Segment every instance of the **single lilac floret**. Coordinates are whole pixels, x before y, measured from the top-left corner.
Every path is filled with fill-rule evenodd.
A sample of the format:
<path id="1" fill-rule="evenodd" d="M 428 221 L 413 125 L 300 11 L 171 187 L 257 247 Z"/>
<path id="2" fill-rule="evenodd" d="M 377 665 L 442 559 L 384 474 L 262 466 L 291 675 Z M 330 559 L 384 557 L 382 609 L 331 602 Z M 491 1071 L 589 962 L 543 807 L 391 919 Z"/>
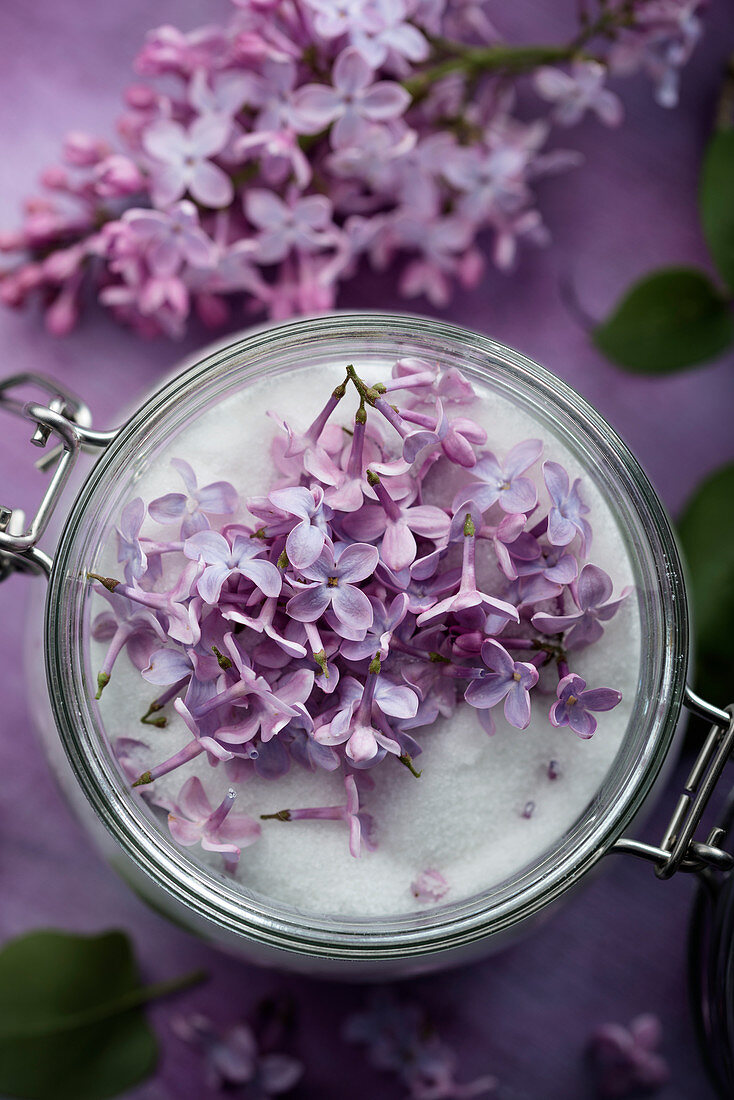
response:
<path id="1" fill-rule="evenodd" d="M 608 574 L 598 567 L 590 564 L 583 568 L 577 580 L 571 583 L 570 590 L 580 611 L 565 615 L 551 615 L 544 613 L 536 613 L 531 620 L 533 626 L 542 633 L 551 635 L 569 632 L 564 639 L 564 647 L 568 650 L 578 649 L 598 641 L 604 633 L 601 623 L 612 619 L 631 591 L 629 587 L 624 589 L 617 600 L 609 600 L 614 588 Z"/>
<path id="2" fill-rule="evenodd" d="M 180 475 L 186 488 L 186 493 L 169 493 L 152 501 L 148 509 L 152 518 L 162 524 L 168 524 L 181 518 L 181 538 L 186 539 L 198 532 L 210 528 L 208 515 L 232 515 L 238 506 L 238 494 L 229 482 L 222 481 L 214 482 L 199 489 L 196 477 L 189 463 L 181 459 L 172 459 L 171 463 Z"/>
<path id="3" fill-rule="evenodd" d="M 240 575 L 249 579 L 267 597 L 279 596 L 282 586 L 282 578 L 276 566 L 261 557 L 262 548 L 256 541 L 236 533 L 231 543 L 221 534 L 213 531 L 200 531 L 185 541 L 183 551 L 188 558 L 206 564 L 198 583 L 198 591 L 206 603 L 214 605 L 219 599 L 223 583 L 234 575 Z"/>
<path id="4" fill-rule="evenodd" d="M 509 724 L 519 729 L 526 729 L 530 722 L 531 708 L 529 692 L 538 681 L 538 670 L 533 664 L 514 661 L 508 652 L 495 639 L 489 639 L 482 644 L 481 654 L 482 660 L 489 671 L 482 670 L 479 676 L 468 685 L 464 697 L 471 706 L 481 710 L 489 710 L 504 698 L 504 715 Z"/>
<path id="5" fill-rule="evenodd" d="M 557 700 L 550 708 L 549 717 L 552 724 L 558 727 L 568 725 L 580 738 L 587 739 L 593 735 L 597 727 L 597 722 L 591 711 L 601 712 L 610 710 L 617 706 L 623 697 L 619 691 L 609 688 L 586 689 L 586 681 L 576 674 L 570 673 L 559 681 L 557 689 Z"/>
<path id="6" fill-rule="evenodd" d="M 301 571 L 306 580 L 313 582 L 299 591 L 289 600 L 286 610 L 291 617 L 302 622 L 314 622 L 321 617 L 328 607 L 332 608 L 338 620 L 347 626 L 357 630 L 370 628 L 374 616 L 368 597 L 356 586 L 356 582 L 363 581 L 373 574 L 379 558 L 376 548 L 360 542 L 341 548 L 336 555 L 332 544 L 326 543 L 317 561 Z"/>
<path id="7" fill-rule="evenodd" d="M 591 545 L 592 533 L 590 525 L 584 517 L 591 510 L 581 499 L 579 491 L 581 479 L 575 479 L 571 486 L 566 470 L 557 463 L 548 461 L 543 464 L 543 474 L 546 486 L 551 499 L 551 508 L 549 512 L 547 534 L 551 544 L 558 547 L 568 546 L 578 534 L 580 538 L 582 556 L 586 556 Z"/>

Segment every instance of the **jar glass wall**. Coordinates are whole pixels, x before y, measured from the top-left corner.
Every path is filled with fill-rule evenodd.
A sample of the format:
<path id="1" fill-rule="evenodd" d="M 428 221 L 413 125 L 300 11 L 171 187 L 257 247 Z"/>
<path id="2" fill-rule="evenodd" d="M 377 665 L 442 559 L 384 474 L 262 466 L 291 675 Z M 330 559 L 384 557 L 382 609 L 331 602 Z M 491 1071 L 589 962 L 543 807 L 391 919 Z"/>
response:
<path id="1" fill-rule="evenodd" d="M 101 820 L 129 858 L 132 878 L 158 905 L 216 940 L 266 962 L 333 975 L 410 972 L 450 964 L 499 942 L 573 886 L 609 848 L 641 806 L 667 755 L 682 703 L 688 648 L 686 601 L 679 560 L 667 518 L 643 472 L 612 430 L 580 397 L 534 363 L 489 339 L 437 322 L 402 316 L 363 314 L 301 321 L 257 332 L 207 358 L 164 386 L 134 415 L 96 465 L 76 500 L 63 532 L 52 574 L 46 622 L 46 653 L 49 690 L 56 722 L 75 777 Z M 612 510 L 633 569 L 643 639 L 637 691 L 624 741 L 599 789 L 570 829 L 538 858 L 481 894 L 425 911 L 387 918 L 340 918 L 299 910 L 247 891 L 177 847 L 131 790 L 111 750 L 95 703 L 90 651 L 90 591 L 85 574 L 94 568 L 137 482 L 169 452 L 172 440 L 195 420 L 236 392 L 266 378 L 276 399 L 279 385 L 292 384 L 299 370 L 355 361 L 367 377 L 371 366 L 408 355 L 459 368 L 472 382 L 509 400 L 533 417 L 541 432 L 560 439 Z"/>

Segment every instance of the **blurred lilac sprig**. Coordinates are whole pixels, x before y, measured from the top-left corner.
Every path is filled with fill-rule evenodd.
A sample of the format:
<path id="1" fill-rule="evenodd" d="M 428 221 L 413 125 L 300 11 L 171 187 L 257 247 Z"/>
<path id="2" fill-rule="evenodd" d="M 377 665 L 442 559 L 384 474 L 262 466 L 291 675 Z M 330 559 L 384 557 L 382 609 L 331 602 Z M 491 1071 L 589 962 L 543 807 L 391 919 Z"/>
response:
<path id="1" fill-rule="evenodd" d="M 539 706 L 553 725 L 589 739 L 597 728 L 594 712 L 611 711 L 622 699 L 617 689 L 589 685 L 568 664 L 599 638 L 630 592 L 613 599 L 612 580 L 587 559 L 593 536 L 580 478 L 573 482 L 557 462 L 542 462 L 542 440 L 520 441 L 503 456 L 482 449 L 487 432 L 466 415 L 475 399 L 469 380 L 426 360 L 408 358 L 395 362 L 388 382 L 367 385 L 352 364 L 305 431 L 278 419 L 272 446 L 273 475 L 282 474 L 268 495 L 240 499 L 234 486 L 223 480 L 199 488 L 194 470 L 176 458 L 171 464 L 188 488 L 147 502 L 138 497 L 123 508 L 115 546 L 125 580 L 91 575 L 112 607 L 93 621 L 94 637 L 110 643 L 97 680 L 100 698 L 124 649 L 144 680 L 160 691 L 141 718 L 152 732 L 149 747 L 125 736 L 118 747 L 123 767 L 156 805 L 167 811 L 171 834 L 181 844 L 221 853 L 227 870 L 234 872 L 242 847 L 256 842 L 265 826 L 233 810 L 239 784 L 253 775 L 276 781 L 293 766 L 339 773 L 343 799 L 324 806 L 292 807 L 259 815 L 262 821 L 332 821 L 344 828 L 353 857 L 376 846 L 379 827 L 363 805 L 373 786 L 369 771 L 392 761 L 420 777 L 415 763 L 438 716 L 450 717 L 462 700 L 476 711 L 481 728 L 493 735 L 498 705 L 511 728 L 526 729 Z M 214 795 L 194 776 L 172 798 L 155 781 L 200 757 L 223 769 L 232 785 Z M 437 902 L 451 890 L 439 868 L 422 868 L 411 889 L 418 902 Z M 171 706 L 190 738 L 166 759 L 151 730 L 166 725 Z M 348 392 L 358 399 L 351 430 L 339 427 L 331 418 Z M 447 448 L 446 440 L 461 429 L 464 445 Z"/>
<path id="2" fill-rule="evenodd" d="M 398 1001 L 385 989 L 372 996 L 368 1010 L 347 1018 L 343 1031 L 344 1039 L 364 1046 L 370 1063 L 380 1070 L 395 1074 L 408 1089 L 407 1100 L 465 1100 L 494 1093 L 497 1085 L 495 1077 L 484 1076 L 467 1083 L 460 1083 L 455 1080 L 458 1059 L 455 1053 L 436 1033 L 419 1004 Z"/>
<path id="3" fill-rule="evenodd" d="M 87 287 L 119 320 L 145 335 L 181 336 L 193 311 L 209 327 L 224 324 L 233 307 L 278 318 L 332 308 L 340 285 L 365 261 L 378 270 L 398 264 L 400 293 L 408 297 L 424 295 L 436 306 L 446 305 L 455 282 L 467 287 L 478 281 L 484 264 L 477 237 L 488 230 L 493 235 L 492 260 L 502 270 L 512 269 L 520 241 L 544 246 L 550 238 L 537 205 L 535 180 L 579 163 L 576 152 L 546 148 L 553 126 L 571 126 L 589 112 L 609 126 L 621 122 L 622 105 L 605 80 L 643 70 L 653 81 L 658 103 L 675 105 L 679 75 L 702 31 L 698 14 L 706 0 L 580 0 L 578 33 L 561 45 L 515 45 L 502 42 L 480 0 L 354 0 L 337 6 L 328 0 L 237 0 L 230 21 L 186 33 L 170 25 L 151 30 L 133 66 L 142 81 L 129 86 L 117 126 L 120 146 L 77 131 L 66 136 L 61 163 L 42 173 L 43 194 L 26 200 L 23 227 L 0 237 L 7 262 L 0 276 L 0 299 L 14 308 L 40 298 L 50 332 L 66 334 L 78 321 Z M 529 78 L 536 106 L 520 110 L 515 87 Z"/>

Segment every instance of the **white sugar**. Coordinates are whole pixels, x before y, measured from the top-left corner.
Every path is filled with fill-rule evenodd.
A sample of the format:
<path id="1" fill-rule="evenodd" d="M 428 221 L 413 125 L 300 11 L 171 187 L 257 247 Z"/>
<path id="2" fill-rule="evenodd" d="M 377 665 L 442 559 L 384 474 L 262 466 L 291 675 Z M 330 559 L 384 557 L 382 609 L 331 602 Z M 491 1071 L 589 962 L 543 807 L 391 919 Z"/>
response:
<path id="1" fill-rule="evenodd" d="M 457 901 L 482 891 L 534 861 L 568 831 L 590 803 L 611 766 L 625 734 L 637 686 L 641 644 L 638 608 L 633 595 L 606 626 L 602 641 L 574 655 L 572 668 L 592 686 L 612 686 L 623 692 L 622 704 L 601 716 L 594 738 L 583 742 L 567 728 L 553 728 L 546 717 L 553 696 L 534 697 L 534 717 L 523 732 L 505 723 L 500 707 L 494 708 L 498 729 L 492 738 L 481 729 L 474 710 L 461 703 L 454 717 L 414 731 L 424 751 L 416 762 L 424 772 L 419 780 L 390 758 L 371 771 L 377 787 L 363 801 L 378 823 L 378 848 L 356 860 L 348 852 L 346 825 L 331 821 L 263 822 L 263 838 L 243 851 L 237 875 L 245 888 L 308 912 L 358 917 L 398 914 L 427 907 L 413 898 L 410 887 L 421 870 L 439 870 L 450 886 L 443 902 Z M 305 370 L 273 381 L 256 382 L 206 413 L 172 442 L 169 456 L 188 459 L 202 484 L 221 479 L 231 480 L 243 496 L 268 492 L 273 483 L 269 444 L 278 429 L 265 412 L 273 407 L 298 429 L 304 428 L 322 407 L 327 393 L 344 375 L 336 366 Z M 151 746 L 138 762 L 142 770 L 166 758 L 190 740 L 190 733 L 170 707 L 168 728 L 141 727 L 139 718 L 160 689 L 147 685 L 123 654 L 99 705 L 109 738 L 133 737 Z M 306 771 L 294 763 L 286 776 L 270 782 L 255 777 L 239 787 L 236 810 L 257 816 L 283 809 L 343 803 L 344 783 L 339 774 Z M 546 444 L 542 460 L 560 461 L 572 476 L 584 476 L 576 459 L 525 412 L 487 390 L 473 407 L 459 410 L 482 423 L 489 435 L 487 446 L 502 455 L 519 440 L 541 436 Z M 610 574 L 616 594 L 635 581 L 625 545 L 614 518 L 588 476 L 581 485 L 594 531 L 591 560 Z M 200 776 L 214 805 L 231 785 L 222 766 L 214 769 L 201 757 L 156 782 L 157 793 L 174 799 L 186 778 Z M 133 490 L 146 501 L 181 488 L 174 470 L 158 458 L 153 468 L 143 471 Z M 148 520 L 143 533 L 156 538 L 177 537 L 176 527 L 164 528 Z M 350 392 L 333 419 L 348 426 L 355 410 Z M 105 645 L 93 643 L 92 667 L 100 667 Z M 114 576 L 116 564 L 111 548 L 100 567 Z M 197 851 L 195 856 L 220 867 L 220 859 Z M 539 462 L 530 473 L 542 489 Z M 372 364 L 364 376 L 378 380 Z M 551 760 L 559 777 L 548 777 Z"/>

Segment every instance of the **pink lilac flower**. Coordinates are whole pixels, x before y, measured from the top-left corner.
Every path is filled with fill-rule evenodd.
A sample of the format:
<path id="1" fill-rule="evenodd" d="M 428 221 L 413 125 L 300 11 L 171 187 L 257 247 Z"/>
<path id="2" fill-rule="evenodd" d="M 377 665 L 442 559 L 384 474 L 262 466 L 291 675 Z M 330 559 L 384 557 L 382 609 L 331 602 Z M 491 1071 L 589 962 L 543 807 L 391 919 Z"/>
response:
<path id="1" fill-rule="evenodd" d="M 521 475 L 536 462 L 542 451 L 543 445 L 540 440 L 528 440 L 513 447 L 501 464 L 492 452 L 485 452 L 472 469 L 472 475 L 483 483 L 471 489 L 471 496 L 482 512 L 487 511 L 496 502 L 507 513 L 529 513 L 537 503 L 537 490 L 532 480 Z"/>
<path id="2" fill-rule="evenodd" d="M 593 111 L 603 123 L 609 126 L 619 126 L 623 119 L 623 107 L 619 97 L 604 87 L 607 71 L 605 66 L 595 61 L 573 62 L 570 73 L 551 67 L 539 69 L 535 76 L 534 85 L 539 95 L 554 104 L 552 118 L 562 126 L 572 126 L 579 122 L 587 110 Z"/>
<path id="3" fill-rule="evenodd" d="M 360 858 L 363 838 L 368 848 L 373 847 L 369 840 L 372 827 L 372 819 L 360 810 L 359 795 L 354 775 L 348 775 L 345 780 L 346 794 L 346 804 L 340 805 L 281 810 L 273 814 L 260 815 L 262 819 L 276 819 L 284 821 L 311 820 L 340 820 L 345 822 L 349 829 L 349 853 L 355 858 Z"/>
<path id="4" fill-rule="evenodd" d="M 409 1089 L 408 1100 L 468 1100 L 472 1097 L 483 1096 L 495 1090 L 497 1082 L 493 1077 L 485 1076 L 468 1083 L 458 1083 L 455 1078 L 457 1058 L 454 1053 L 436 1034 L 426 1019 L 424 1010 L 416 1004 L 397 1002 L 385 989 L 372 997 L 368 1010 L 347 1018 L 343 1034 L 348 1041 L 365 1045 L 369 1062 L 379 1069 L 395 1074 L 403 1085 Z"/>
<path id="5" fill-rule="evenodd" d="M 504 698 L 504 716 L 509 724 L 519 729 L 526 729 L 530 722 L 531 710 L 529 691 L 538 683 L 539 671 L 533 664 L 514 661 L 507 651 L 495 639 L 489 639 L 482 644 L 481 654 L 482 660 L 489 672 L 484 671 L 468 685 L 464 697 L 469 704 L 477 709 L 486 710 L 494 706 Z"/>
<path id="6" fill-rule="evenodd" d="M 419 615 L 416 622 L 421 626 L 443 616 L 450 612 L 456 613 L 474 607 L 481 607 L 505 620 L 520 621 L 517 609 L 512 605 L 478 589 L 475 570 L 475 527 L 468 513 L 464 525 L 464 545 L 462 571 L 458 591 L 455 595 L 434 603 L 432 607 Z"/>
<path id="7" fill-rule="evenodd" d="M 441 900 L 449 891 L 449 885 L 444 876 L 437 869 L 426 869 L 419 874 L 411 884 L 411 891 L 416 900 L 426 903 L 434 903 Z"/>
<path id="8" fill-rule="evenodd" d="M 586 554 L 591 542 L 591 528 L 584 517 L 590 510 L 582 500 L 578 489 L 582 479 L 578 478 L 570 485 L 568 474 L 558 463 L 548 461 L 543 464 L 543 474 L 546 486 L 552 502 L 548 518 L 548 538 L 553 546 L 568 546 L 578 534 L 581 540 L 582 556 Z"/>
<path id="9" fill-rule="evenodd" d="M 359 542 L 335 551 L 332 545 L 326 543 L 317 561 L 301 571 L 306 580 L 312 582 L 301 589 L 288 602 L 287 611 L 290 616 L 302 622 L 314 622 L 321 617 L 328 607 L 332 607 L 335 615 L 340 622 L 353 629 L 367 629 L 372 623 L 372 608 L 368 598 L 355 584 L 373 575 L 379 556 L 376 548 Z"/>
<path id="10" fill-rule="evenodd" d="M 221 852 L 225 856 L 228 867 L 232 869 L 239 859 L 241 848 L 255 842 L 261 834 L 261 826 L 248 815 L 230 813 L 236 797 L 234 789 L 230 788 L 217 808 L 213 810 L 199 777 L 194 776 L 187 781 L 181 789 L 176 801 L 169 807 L 168 822 L 171 834 L 178 843 L 185 847 L 200 843 L 205 851 Z"/>
<path id="11" fill-rule="evenodd" d="M 195 474 L 188 462 L 181 459 L 171 459 L 171 465 L 177 470 L 184 483 L 187 493 L 169 493 L 150 502 L 148 510 L 152 518 L 162 524 L 167 524 L 181 518 L 181 538 L 186 539 L 198 532 L 209 529 L 208 515 L 230 515 L 235 512 L 238 502 L 238 494 L 230 482 L 220 481 L 211 483 L 199 489 Z"/>
<path id="12" fill-rule="evenodd" d="M 230 176 L 210 159 L 222 151 L 229 137 L 230 120 L 218 114 L 198 116 L 187 131 L 181 124 L 169 119 L 159 119 L 143 132 L 143 147 L 152 159 L 151 185 L 154 204 L 164 208 L 177 201 L 188 191 L 195 200 L 208 207 L 219 208 L 230 204 L 234 196 L 234 190 Z"/>
<path id="13" fill-rule="evenodd" d="M 262 547 L 245 535 L 237 533 L 229 540 L 222 534 L 209 530 L 198 532 L 186 539 L 183 548 L 184 555 L 206 565 L 198 581 L 198 592 L 208 604 L 217 604 L 223 583 L 233 576 L 245 576 L 266 596 L 271 597 L 279 595 L 282 585 L 282 579 L 276 567 L 270 562 L 261 558 Z"/>
<path id="14" fill-rule="evenodd" d="M 608 575 L 598 567 L 591 564 L 584 566 L 577 580 L 571 583 L 570 590 L 580 611 L 571 614 L 561 615 L 550 615 L 546 613 L 537 613 L 532 618 L 532 624 L 541 632 L 547 634 L 567 633 L 564 639 L 564 647 L 569 651 L 584 647 L 597 641 L 603 634 L 602 622 L 611 620 L 631 590 L 626 587 L 618 599 L 610 600 L 613 588 L 612 582 Z"/>
<path id="15" fill-rule="evenodd" d="M 142 498 L 136 497 L 123 508 L 119 524 L 116 528 L 117 544 L 117 561 L 123 565 L 126 580 L 131 583 L 133 579 L 139 579 L 146 571 L 148 567 L 148 561 L 140 542 L 140 530 L 146 514 L 146 509 Z"/>
<path id="16" fill-rule="evenodd" d="M 198 213 L 193 203 L 187 200 L 176 204 L 167 211 L 132 209 L 125 212 L 122 219 L 134 237 L 143 244 L 146 262 L 156 275 L 165 277 L 177 273 L 185 263 L 202 268 L 212 267 L 215 260 L 215 248 L 213 242 L 200 227 Z"/>
<path id="17" fill-rule="evenodd" d="M 557 700 L 550 709 L 549 716 L 551 723 L 555 726 L 569 726 L 580 738 L 587 739 L 593 735 L 597 727 L 597 722 L 591 711 L 608 711 L 618 705 L 622 697 L 620 692 L 610 688 L 586 689 L 586 680 L 571 672 L 560 680 L 557 689 Z"/>
<path id="18" fill-rule="evenodd" d="M 323 509 L 324 493 L 320 487 L 310 490 L 299 486 L 272 491 L 268 497 L 274 505 L 290 515 L 300 518 L 300 522 L 293 526 L 287 536 L 285 549 L 289 560 L 296 569 L 303 569 L 313 564 L 322 552 L 326 536 L 327 523 L 332 511 Z"/>
<path id="19" fill-rule="evenodd" d="M 634 1018 L 627 1027 L 613 1023 L 602 1025 L 593 1032 L 590 1038 L 588 1048 L 596 1074 L 599 1096 L 611 1098 L 620 1098 L 636 1095 L 640 1092 L 651 1093 L 665 1085 L 670 1080 L 670 1070 L 665 1060 L 658 1051 L 662 1035 L 662 1028 L 659 1019 L 651 1014 L 644 1014 Z"/>
<path id="20" fill-rule="evenodd" d="M 349 47 L 338 56 L 332 72 L 333 85 L 311 84 L 303 86 L 294 97 L 296 128 L 303 134 L 317 133 L 331 125 L 331 141 L 334 148 L 340 148 L 358 143 L 367 131 L 370 122 L 387 122 L 403 114 L 410 102 L 410 94 L 398 83 L 391 81 L 373 82 L 374 70 L 359 50 Z"/>
<path id="21" fill-rule="evenodd" d="M 110 680 L 114 664 L 124 648 L 136 669 L 142 669 L 148 664 L 151 652 L 157 643 L 166 641 L 166 633 L 153 613 L 119 597 L 115 598 L 103 589 L 103 593 L 111 605 L 112 610 L 97 615 L 92 624 L 92 637 L 98 641 L 108 641 L 109 645 L 103 663 L 97 676 L 98 698 Z"/>
<path id="22" fill-rule="evenodd" d="M 344 531 L 352 537 L 364 540 L 381 538 L 380 558 L 389 569 L 396 571 L 407 567 L 415 560 L 417 546 L 415 534 L 439 542 L 447 537 L 451 520 L 444 511 L 433 505 L 419 505 L 393 500 L 378 476 L 369 471 L 367 480 L 377 495 L 378 505 L 365 504 L 359 511 L 348 513 L 343 522 Z"/>
<path id="23" fill-rule="evenodd" d="M 400 743 L 385 717 L 407 718 L 416 714 L 418 706 L 417 696 L 409 687 L 380 679 L 380 661 L 377 657 L 371 664 L 364 687 L 353 681 L 346 682 L 341 690 L 342 706 L 330 722 L 316 731 L 314 737 L 322 744 L 331 746 L 344 744 L 347 757 L 356 765 L 361 765 L 387 753 L 400 756 L 402 751 Z"/>
<path id="24" fill-rule="evenodd" d="M 249 221 L 260 231 L 255 239 L 258 259 L 266 265 L 281 260 L 293 249 L 306 252 L 312 252 L 333 242 L 336 236 L 336 231 L 331 222 L 332 209 L 330 200 L 325 195 L 309 195 L 301 197 L 293 190 L 285 202 L 271 192 L 264 190 L 253 190 L 248 193 L 245 205 L 245 212 Z"/>
<path id="25" fill-rule="evenodd" d="M 176 1016 L 171 1020 L 171 1028 L 178 1038 L 202 1051 L 205 1058 L 205 1081 L 208 1089 L 248 1087 L 248 1095 L 254 1100 L 261 1100 L 288 1092 L 296 1085 L 303 1075 L 303 1064 L 296 1059 L 283 1053 L 266 1053 L 261 1050 L 253 1030 L 244 1022 L 220 1029 L 207 1018 L 199 1014 Z"/>

